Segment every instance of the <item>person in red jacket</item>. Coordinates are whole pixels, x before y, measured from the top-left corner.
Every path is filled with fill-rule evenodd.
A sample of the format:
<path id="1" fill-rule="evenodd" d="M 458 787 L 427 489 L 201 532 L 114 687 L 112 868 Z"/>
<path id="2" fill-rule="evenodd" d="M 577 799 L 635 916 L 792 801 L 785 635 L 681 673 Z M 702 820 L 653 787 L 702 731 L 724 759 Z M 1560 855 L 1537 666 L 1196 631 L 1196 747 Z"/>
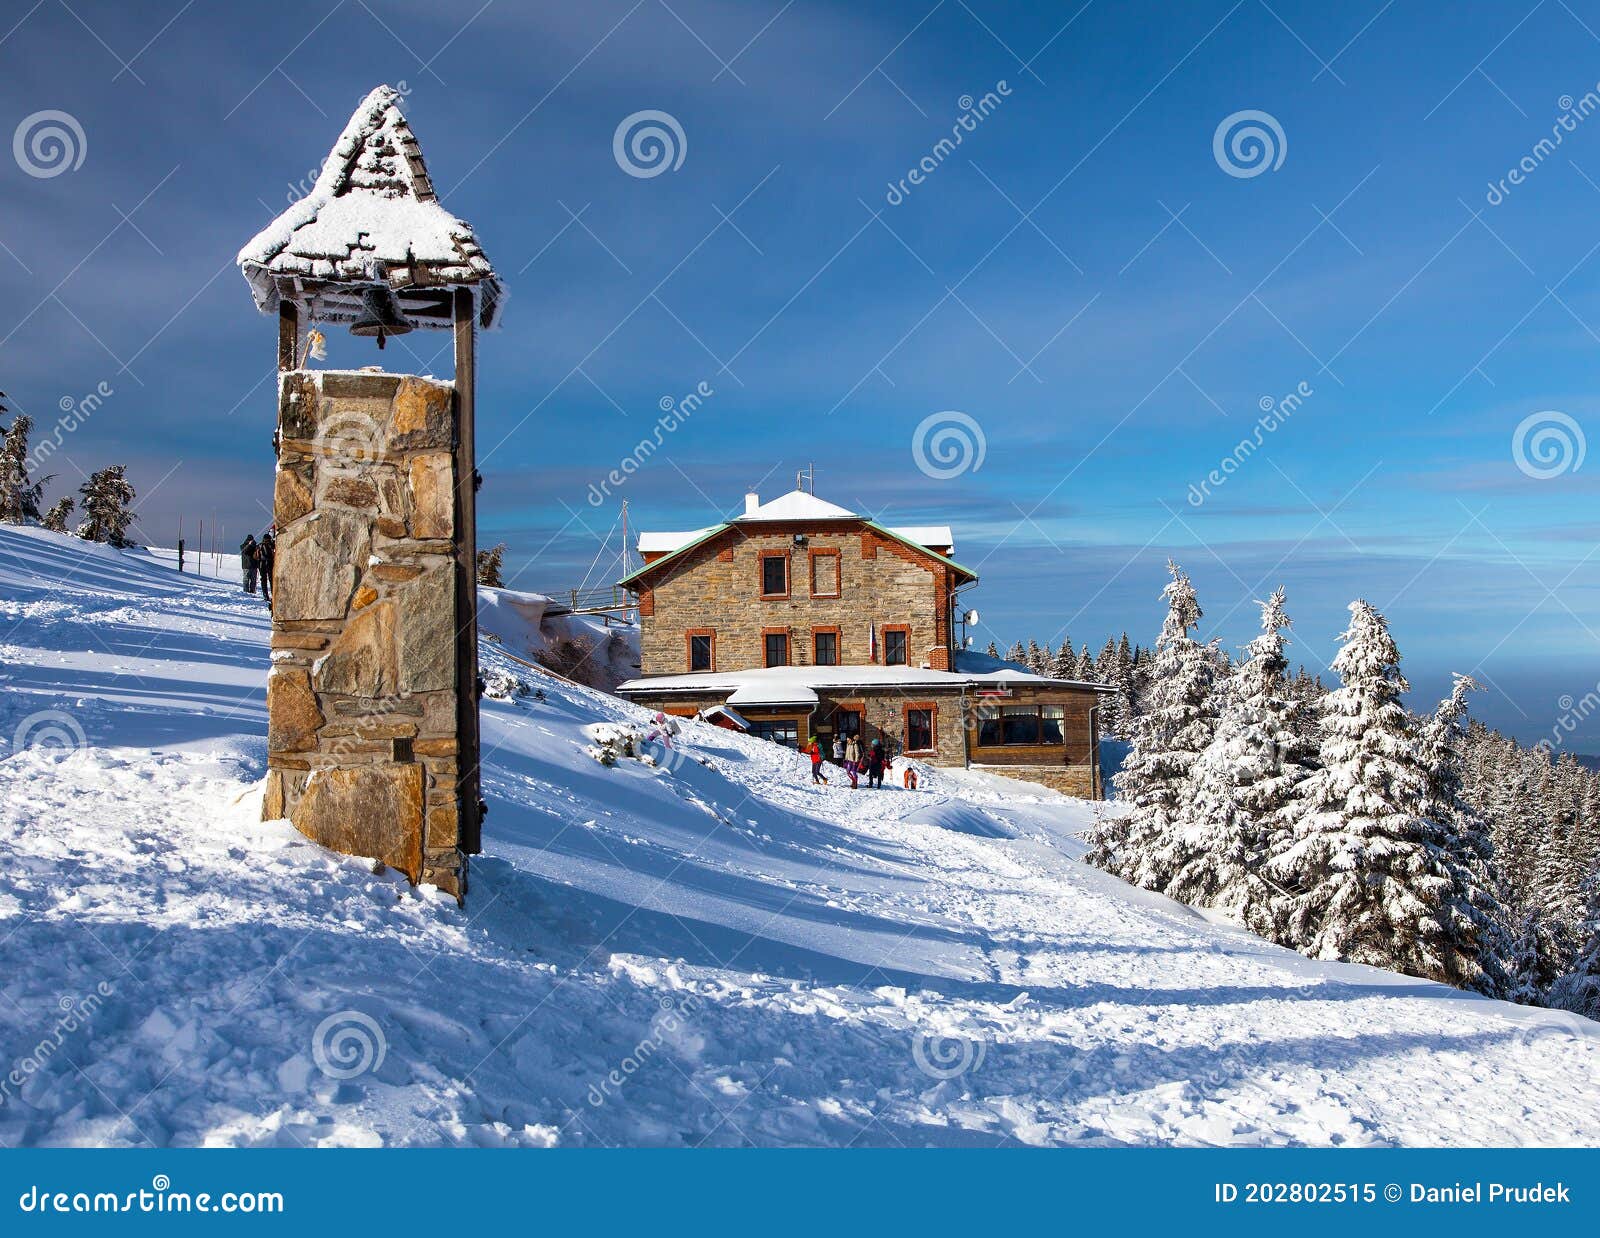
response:
<path id="1" fill-rule="evenodd" d="M 828 781 L 822 772 L 823 754 L 820 744 L 816 738 L 812 736 L 808 746 L 803 750 L 810 756 L 813 784 L 827 785 Z"/>

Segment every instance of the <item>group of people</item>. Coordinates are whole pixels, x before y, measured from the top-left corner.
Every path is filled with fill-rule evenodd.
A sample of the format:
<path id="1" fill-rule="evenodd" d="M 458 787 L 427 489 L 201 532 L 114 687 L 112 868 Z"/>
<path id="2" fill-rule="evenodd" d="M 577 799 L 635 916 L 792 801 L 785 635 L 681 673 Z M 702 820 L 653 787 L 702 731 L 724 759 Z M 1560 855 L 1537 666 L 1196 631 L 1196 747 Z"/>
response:
<path id="1" fill-rule="evenodd" d="M 835 734 L 832 743 L 832 758 L 835 764 L 841 765 L 849 779 L 851 788 L 858 789 L 860 775 L 865 772 L 870 788 L 881 789 L 885 775 L 891 767 L 892 761 L 881 738 L 874 738 L 864 751 L 857 734 L 844 737 Z M 822 769 L 825 755 L 821 742 L 813 736 L 802 750 L 810 757 L 813 784 L 827 785 L 828 780 Z M 917 771 L 909 760 L 904 762 L 903 784 L 908 791 L 917 789 Z"/>
<path id="2" fill-rule="evenodd" d="M 258 582 L 265 602 L 271 604 L 272 581 L 275 562 L 275 523 L 257 540 L 253 534 L 247 535 L 240 547 L 240 558 L 243 577 L 243 589 L 247 594 L 255 595 Z"/>

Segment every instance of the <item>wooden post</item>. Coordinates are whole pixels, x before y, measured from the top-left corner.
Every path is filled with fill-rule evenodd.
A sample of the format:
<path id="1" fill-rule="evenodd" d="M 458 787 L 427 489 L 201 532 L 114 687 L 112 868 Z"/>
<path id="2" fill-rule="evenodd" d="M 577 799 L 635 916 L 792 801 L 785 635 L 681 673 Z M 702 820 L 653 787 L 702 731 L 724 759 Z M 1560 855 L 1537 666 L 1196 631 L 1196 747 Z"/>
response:
<path id="1" fill-rule="evenodd" d="M 475 514 L 476 476 L 474 419 L 475 413 L 475 358 L 476 296 L 470 288 L 456 288 L 453 293 L 454 377 L 457 434 L 455 456 L 455 515 L 458 555 L 457 624 L 457 700 L 459 731 L 459 762 L 458 775 L 460 836 L 462 850 L 470 855 L 481 852 L 479 710 L 476 611 L 477 580 Z"/>
<path id="2" fill-rule="evenodd" d="M 297 304 L 289 300 L 281 298 L 279 307 L 278 368 L 280 372 L 299 369 L 298 347 L 299 333 L 299 317 Z"/>

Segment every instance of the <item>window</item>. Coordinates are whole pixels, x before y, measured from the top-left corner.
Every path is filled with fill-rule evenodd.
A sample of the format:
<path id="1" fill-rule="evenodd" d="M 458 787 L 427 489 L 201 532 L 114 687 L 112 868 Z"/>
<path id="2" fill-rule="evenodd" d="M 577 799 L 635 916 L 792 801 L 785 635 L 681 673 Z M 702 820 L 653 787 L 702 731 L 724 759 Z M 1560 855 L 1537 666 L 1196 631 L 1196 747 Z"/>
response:
<path id="1" fill-rule="evenodd" d="M 863 731 L 862 719 L 863 711 L 856 709 L 848 709 L 842 708 L 836 711 L 834 718 L 835 729 L 842 738 L 847 738 L 853 735 L 859 738 Z"/>
<path id="2" fill-rule="evenodd" d="M 763 552 L 760 557 L 761 573 L 761 593 L 763 597 L 781 598 L 789 595 L 788 573 L 789 557 L 787 552 Z"/>
<path id="3" fill-rule="evenodd" d="M 811 587 L 811 596 L 821 598 L 837 598 L 841 595 L 840 580 L 840 556 L 838 550 L 811 550 L 810 555 Z"/>
<path id="4" fill-rule="evenodd" d="M 813 635 L 814 643 L 814 666 L 835 666 L 839 664 L 839 633 L 835 630 L 816 630 Z"/>
<path id="5" fill-rule="evenodd" d="M 764 635 L 765 666 L 770 667 L 785 666 L 789 665 L 789 638 L 786 632 L 769 632 Z"/>
<path id="6" fill-rule="evenodd" d="M 794 720 L 757 720 L 751 722 L 750 734 L 782 744 L 791 748 L 798 749 L 798 723 Z"/>
<path id="7" fill-rule="evenodd" d="M 1065 707 L 1060 705 L 1005 705 L 980 705 L 976 712 L 979 747 L 1061 745 L 1065 743 Z"/>
<path id="8" fill-rule="evenodd" d="M 1038 708 L 1034 706 L 1007 706 L 1002 708 L 1002 743 L 1009 745 L 1031 745 L 1039 743 L 1040 723 Z"/>
<path id="9" fill-rule="evenodd" d="M 687 634 L 688 648 L 688 669 L 692 672 L 714 670 L 714 633 L 708 630 L 692 631 Z"/>
<path id="10" fill-rule="evenodd" d="M 905 751 L 910 752 L 925 752 L 933 750 L 933 725 L 934 711 L 932 706 L 907 707 L 905 714 Z"/>
<path id="11" fill-rule="evenodd" d="M 908 665 L 908 633 L 906 629 L 896 629 L 884 628 L 884 665 Z"/>

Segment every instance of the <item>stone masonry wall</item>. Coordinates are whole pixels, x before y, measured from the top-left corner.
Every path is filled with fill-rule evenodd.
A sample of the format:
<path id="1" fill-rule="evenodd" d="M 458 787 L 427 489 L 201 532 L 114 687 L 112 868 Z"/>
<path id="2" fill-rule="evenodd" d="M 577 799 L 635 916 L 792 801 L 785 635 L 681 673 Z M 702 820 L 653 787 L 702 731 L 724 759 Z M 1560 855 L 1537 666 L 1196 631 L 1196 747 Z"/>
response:
<path id="1" fill-rule="evenodd" d="M 687 633 L 713 631 L 715 670 L 751 669 L 765 665 L 763 636 L 771 629 L 789 632 L 791 665 L 811 665 L 813 628 L 838 628 L 840 665 L 870 663 L 870 623 L 877 622 L 881 664 L 884 624 L 908 626 L 908 664 L 914 667 L 928 662 L 941 669 L 949 650 L 943 609 L 945 568 L 865 529 L 825 533 L 808 526 L 762 525 L 735 529 L 690 553 L 665 571 L 641 599 L 641 675 L 681 674 L 688 670 Z M 840 597 L 812 596 L 810 562 L 816 551 L 838 551 L 840 569 Z M 781 552 L 789 557 L 789 595 L 785 598 L 761 597 L 761 553 Z M 806 533 L 806 546 L 793 545 L 796 532 Z"/>
<path id="2" fill-rule="evenodd" d="M 376 372 L 297 371 L 280 374 L 279 443 L 274 505 L 278 534 L 273 603 L 272 663 L 267 685 L 269 769 L 263 817 L 287 817 L 306 837 L 340 852 L 377 857 L 415 882 L 428 881 L 462 898 L 467 878 L 460 828 L 456 646 L 455 401 L 449 382 Z"/>

